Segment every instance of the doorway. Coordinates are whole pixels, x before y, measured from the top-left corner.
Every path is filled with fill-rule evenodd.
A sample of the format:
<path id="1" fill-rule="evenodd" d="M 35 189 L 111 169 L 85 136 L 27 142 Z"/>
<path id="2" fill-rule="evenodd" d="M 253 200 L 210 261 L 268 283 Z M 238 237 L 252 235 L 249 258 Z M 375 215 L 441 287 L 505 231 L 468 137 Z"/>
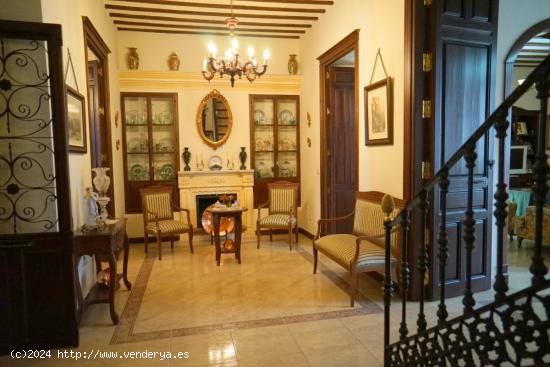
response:
<path id="1" fill-rule="evenodd" d="M 111 135 L 109 105 L 108 60 L 109 49 L 91 22 L 87 17 L 83 17 L 84 40 L 87 80 L 90 144 L 91 168 L 100 167 L 110 167 L 111 184 L 107 194 L 111 199 L 107 207 L 108 211 L 111 216 L 115 216 L 114 178 L 113 165 L 111 142 Z"/>
<path id="2" fill-rule="evenodd" d="M 505 165 L 508 169 L 509 189 L 509 202 L 516 203 L 514 217 L 510 217 L 513 224 L 515 217 L 522 217 L 526 215 L 529 206 L 535 205 L 532 193 L 533 179 L 533 168 L 537 146 L 538 126 L 540 104 L 536 88 L 531 88 L 513 105 L 510 111 L 509 120 L 511 124 L 505 154 Z M 508 96 L 550 53 L 550 19 L 546 19 L 532 26 L 519 37 L 512 47 L 506 58 L 504 97 Z M 511 280 L 519 277 L 526 272 L 533 253 L 533 238 L 519 239 L 517 235 L 518 229 L 515 225 L 508 224 L 509 244 L 504 247 L 504 272 L 508 274 Z M 547 154 L 550 154 L 548 146 L 550 130 L 547 123 Z M 550 198 L 547 194 L 546 204 L 550 203 Z"/>
<path id="3" fill-rule="evenodd" d="M 318 58 L 320 63 L 321 135 L 320 151 L 321 155 L 321 216 L 334 218 L 343 216 L 353 211 L 355 202 L 355 193 L 358 189 L 358 54 L 359 30 L 356 30 L 349 35 Z M 331 224 L 327 229 L 327 233 L 351 233 L 352 225 L 351 221 Z"/>

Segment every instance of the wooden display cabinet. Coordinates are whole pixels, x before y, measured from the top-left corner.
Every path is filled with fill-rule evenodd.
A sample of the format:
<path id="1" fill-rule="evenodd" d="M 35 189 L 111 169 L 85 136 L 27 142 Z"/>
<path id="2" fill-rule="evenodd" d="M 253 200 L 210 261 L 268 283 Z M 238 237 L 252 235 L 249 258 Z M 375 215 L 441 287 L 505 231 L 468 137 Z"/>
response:
<path id="1" fill-rule="evenodd" d="M 299 115 L 299 95 L 249 95 L 251 143 L 251 166 L 255 173 L 254 194 L 254 208 L 268 200 L 267 183 L 282 180 L 293 182 L 300 182 Z"/>
<path id="2" fill-rule="evenodd" d="M 177 173 L 179 169 L 179 144 L 177 102 L 177 93 L 121 93 L 123 133 L 124 172 L 125 185 L 125 201 L 126 213 L 141 213 L 142 209 L 139 189 L 147 186 L 156 185 L 172 186 L 175 204 L 179 205 L 179 196 L 177 190 Z"/>

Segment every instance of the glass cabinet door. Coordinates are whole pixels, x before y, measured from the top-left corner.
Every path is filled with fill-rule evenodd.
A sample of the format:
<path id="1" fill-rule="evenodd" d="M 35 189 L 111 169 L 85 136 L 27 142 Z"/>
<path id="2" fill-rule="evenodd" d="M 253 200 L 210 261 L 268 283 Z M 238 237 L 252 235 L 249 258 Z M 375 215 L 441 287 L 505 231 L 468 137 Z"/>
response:
<path id="1" fill-rule="evenodd" d="M 150 168 L 149 153 L 148 124 L 147 126 L 148 113 L 147 100 L 145 97 L 128 97 L 124 99 L 124 120 L 126 140 L 127 176 L 129 181 L 145 181 L 149 180 L 149 172 Z"/>
<path id="2" fill-rule="evenodd" d="M 255 152 L 254 159 L 255 174 L 257 178 L 272 178 L 275 174 L 275 145 L 274 103 L 272 99 L 259 99 L 254 101 L 253 109 L 254 127 L 254 146 L 253 148 Z"/>
<path id="3" fill-rule="evenodd" d="M 298 174 L 298 169 L 297 162 L 298 158 L 297 149 L 297 103 L 296 99 L 284 99 L 282 98 L 277 100 L 277 173 L 277 177 L 284 178 L 296 178 Z"/>
<path id="4" fill-rule="evenodd" d="M 152 173 L 154 181 L 159 181 L 174 180 L 176 176 L 176 158 L 177 146 L 176 135 L 174 131 L 174 123 L 175 107 L 173 102 L 173 98 L 167 97 L 151 97 L 152 137 Z"/>

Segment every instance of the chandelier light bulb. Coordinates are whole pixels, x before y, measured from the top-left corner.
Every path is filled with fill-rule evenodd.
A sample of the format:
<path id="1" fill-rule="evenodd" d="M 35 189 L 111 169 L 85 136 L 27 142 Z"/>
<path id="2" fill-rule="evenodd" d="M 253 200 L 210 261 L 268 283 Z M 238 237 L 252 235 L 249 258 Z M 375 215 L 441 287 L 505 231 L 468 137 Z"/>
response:
<path id="1" fill-rule="evenodd" d="M 208 50 L 211 56 L 215 58 L 216 57 L 217 49 L 214 43 L 212 41 L 208 43 Z"/>
<path id="2" fill-rule="evenodd" d="M 227 60 L 231 60 L 233 57 L 233 50 L 231 49 L 229 49 L 225 51 L 225 57 Z"/>
<path id="3" fill-rule="evenodd" d="M 249 58 L 251 58 L 252 59 L 254 55 L 254 50 L 252 46 L 249 46 L 247 52 L 248 50 L 248 54 Z"/>
<path id="4" fill-rule="evenodd" d="M 264 62 L 264 64 L 267 64 L 268 59 L 269 61 L 270 55 L 270 51 L 266 49 L 263 54 Z"/>
<path id="5" fill-rule="evenodd" d="M 233 36 L 230 40 L 232 49 L 234 53 L 238 50 L 239 46 L 238 40 L 234 37 Z"/>

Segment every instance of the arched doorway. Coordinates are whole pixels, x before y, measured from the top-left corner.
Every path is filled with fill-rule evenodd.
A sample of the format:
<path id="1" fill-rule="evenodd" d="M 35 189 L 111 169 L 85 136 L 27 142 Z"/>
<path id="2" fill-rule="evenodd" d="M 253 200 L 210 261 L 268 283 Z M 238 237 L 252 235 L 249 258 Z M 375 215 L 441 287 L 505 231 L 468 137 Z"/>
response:
<path id="1" fill-rule="evenodd" d="M 525 264 L 529 264 L 532 253 L 533 242 L 527 240 L 521 241 L 515 236 L 517 219 L 525 215 L 527 207 L 534 204 L 531 192 L 532 184 L 532 169 L 536 147 L 537 127 L 539 116 L 540 100 L 536 98 L 537 93 L 534 87 L 529 90 L 514 104 L 509 113 L 509 120 L 511 124 L 505 158 L 505 163 L 509 170 L 509 201 L 517 204 L 514 217 L 510 217 L 509 230 L 509 245 L 506 249 L 506 262 L 508 266 L 508 273 L 515 276 L 527 271 Z M 506 58 L 505 72 L 504 97 L 508 96 L 540 63 L 550 52 L 550 19 L 546 19 L 532 26 L 521 35 L 512 46 Z"/>

